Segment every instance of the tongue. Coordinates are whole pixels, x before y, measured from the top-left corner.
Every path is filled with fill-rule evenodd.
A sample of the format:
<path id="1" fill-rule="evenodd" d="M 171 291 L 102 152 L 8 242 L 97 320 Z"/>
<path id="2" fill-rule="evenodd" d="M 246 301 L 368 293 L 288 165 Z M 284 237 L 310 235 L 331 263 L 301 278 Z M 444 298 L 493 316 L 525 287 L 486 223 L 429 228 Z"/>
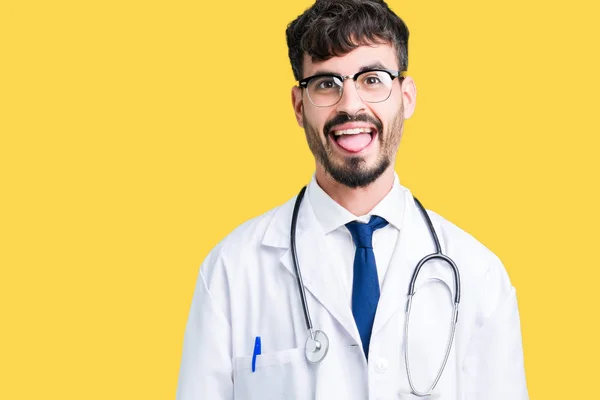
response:
<path id="1" fill-rule="evenodd" d="M 371 135 L 367 133 L 360 133 L 362 134 L 346 135 L 342 135 L 337 139 L 337 143 L 344 149 L 350 152 L 358 152 L 368 146 L 371 140 Z"/>

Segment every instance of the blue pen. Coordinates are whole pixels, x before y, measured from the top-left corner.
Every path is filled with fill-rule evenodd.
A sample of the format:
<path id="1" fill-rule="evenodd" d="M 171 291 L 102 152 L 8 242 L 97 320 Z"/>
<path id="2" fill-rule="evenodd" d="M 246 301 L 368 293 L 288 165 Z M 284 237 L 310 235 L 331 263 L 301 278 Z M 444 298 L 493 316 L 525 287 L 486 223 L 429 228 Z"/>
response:
<path id="1" fill-rule="evenodd" d="M 252 359 L 252 372 L 255 372 L 256 361 L 256 357 L 261 354 L 261 339 L 258 335 L 255 339 L 254 349 Z"/>

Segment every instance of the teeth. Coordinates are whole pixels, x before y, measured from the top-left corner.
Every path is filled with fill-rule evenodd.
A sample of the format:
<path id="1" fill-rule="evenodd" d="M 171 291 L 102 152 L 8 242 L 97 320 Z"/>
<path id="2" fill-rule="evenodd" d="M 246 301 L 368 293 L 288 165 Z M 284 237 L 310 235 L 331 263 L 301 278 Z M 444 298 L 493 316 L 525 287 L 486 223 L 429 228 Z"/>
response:
<path id="1" fill-rule="evenodd" d="M 356 129 L 351 129 L 334 131 L 334 135 L 336 136 L 347 135 L 354 135 L 362 133 L 369 133 L 373 132 L 371 128 L 354 128 Z"/>

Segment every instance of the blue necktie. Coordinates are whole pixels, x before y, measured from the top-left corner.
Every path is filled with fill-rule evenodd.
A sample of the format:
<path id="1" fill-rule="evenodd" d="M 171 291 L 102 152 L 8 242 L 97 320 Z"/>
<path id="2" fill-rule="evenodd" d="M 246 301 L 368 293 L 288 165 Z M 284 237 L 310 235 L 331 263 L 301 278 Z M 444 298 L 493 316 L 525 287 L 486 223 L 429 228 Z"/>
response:
<path id="1" fill-rule="evenodd" d="M 372 244 L 372 235 L 375 230 L 385 227 L 388 223 L 386 220 L 378 216 L 372 216 L 368 224 L 361 223 L 356 221 L 351 222 L 346 225 L 351 234 L 356 247 L 354 262 L 354 268 L 352 294 L 352 312 L 358 328 L 362 343 L 365 355 L 368 360 L 369 346 L 373 323 L 380 294 L 379 282 L 374 254 Z"/>

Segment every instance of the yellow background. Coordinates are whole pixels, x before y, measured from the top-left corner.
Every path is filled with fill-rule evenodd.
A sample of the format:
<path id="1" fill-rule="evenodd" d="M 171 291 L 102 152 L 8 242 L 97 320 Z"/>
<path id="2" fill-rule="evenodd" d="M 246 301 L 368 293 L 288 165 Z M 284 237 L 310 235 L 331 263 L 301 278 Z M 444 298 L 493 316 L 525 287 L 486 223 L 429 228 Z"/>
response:
<path id="1" fill-rule="evenodd" d="M 314 166 L 301 129 L 294 123 L 289 90 L 294 83 L 285 45 L 284 27 L 312 2 L 308 1 L 32 1 L 0 0 L 0 399 L 170 399 L 175 395 L 183 335 L 199 265 L 210 249 L 237 225 L 289 199 L 310 179 Z M 409 71 L 419 86 L 416 114 L 407 124 L 396 167 L 402 181 L 428 206 L 474 235 L 502 258 L 518 291 L 529 390 L 532 399 L 595 398 L 599 355 L 598 233 L 599 111 L 598 8 L 593 1 L 457 0 L 453 1 L 389 0 L 389 4 L 407 23 L 411 31 Z"/>

